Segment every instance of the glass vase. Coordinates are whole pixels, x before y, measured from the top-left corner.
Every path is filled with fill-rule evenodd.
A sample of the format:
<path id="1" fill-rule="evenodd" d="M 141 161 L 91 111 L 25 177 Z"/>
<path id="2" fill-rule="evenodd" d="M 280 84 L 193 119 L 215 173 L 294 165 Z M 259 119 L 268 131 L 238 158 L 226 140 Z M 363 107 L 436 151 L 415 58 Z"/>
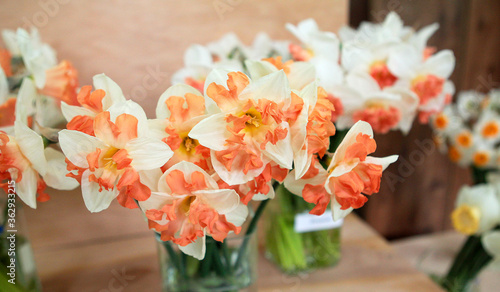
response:
<path id="1" fill-rule="evenodd" d="M 169 241 L 163 242 L 157 235 L 157 244 L 162 282 L 163 291 L 256 291 L 257 267 L 258 254 L 257 247 L 256 231 L 249 235 L 230 235 L 223 242 L 219 242 L 208 236 L 206 239 L 206 253 L 203 261 L 182 253 L 179 249 L 177 245 Z"/>
<path id="2" fill-rule="evenodd" d="M 32 292 L 41 291 L 41 285 L 36 271 L 36 267 L 32 250 L 28 236 L 27 227 L 23 212 L 23 205 L 20 203 L 16 203 L 15 195 L 9 192 L 9 196 L 2 194 L 0 201 L 1 218 L 0 225 L 0 291 L 21 292 Z"/>
<path id="3" fill-rule="evenodd" d="M 306 202 L 301 198 L 289 192 L 283 185 L 279 185 L 276 189 L 276 198 L 270 203 L 270 207 L 267 211 L 266 228 L 266 256 L 273 262 L 278 265 L 283 272 L 290 274 L 295 274 L 301 272 L 308 272 L 317 269 L 335 266 L 340 259 L 341 254 L 340 249 L 340 236 L 342 221 L 334 222 L 331 216 L 331 213 L 327 211 L 324 215 L 319 216 L 307 214 L 314 206 Z"/>

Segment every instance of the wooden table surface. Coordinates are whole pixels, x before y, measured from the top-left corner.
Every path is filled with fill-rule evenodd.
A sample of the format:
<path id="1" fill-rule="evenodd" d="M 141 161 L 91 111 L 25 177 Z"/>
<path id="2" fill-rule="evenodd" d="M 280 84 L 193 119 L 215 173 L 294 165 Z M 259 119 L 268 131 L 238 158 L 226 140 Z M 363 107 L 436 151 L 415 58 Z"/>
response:
<path id="1" fill-rule="evenodd" d="M 414 267 L 420 270 L 441 275 L 447 272 L 455 256 L 458 252 L 465 240 L 465 236 L 454 231 L 445 231 L 445 232 L 416 236 L 401 240 L 391 242 L 391 246 L 403 257 L 407 259 Z M 478 281 L 480 291 L 499 291 L 500 283 L 500 272 L 496 270 L 486 268 L 480 273 Z"/>
<path id="2" fill-rule="evenodd" d="M 138 210 L 128 210 L 115 203 L 107 210 L 93 215 L 86 210 L 79 191 L 67 192 L 51 191 L 52 198 L 49 202 L 40 204 L 37 210 L 24 208 L 39 274 L 45 292 L 97 291 L 160 291 L 160 278 L 154 237 L 147 228 Z M 261 255 L 259 261 L 259 272 L 258 287 L 260 291 L 365 291 L 369 289 L 373 291 L 441 291 L 435 284 L 394 251 L 388 243 L 372 229 L 353 214 L 346 218 L 342 236 L 342 260 L 337 267 L 298 276 L 285 276 Z"/>

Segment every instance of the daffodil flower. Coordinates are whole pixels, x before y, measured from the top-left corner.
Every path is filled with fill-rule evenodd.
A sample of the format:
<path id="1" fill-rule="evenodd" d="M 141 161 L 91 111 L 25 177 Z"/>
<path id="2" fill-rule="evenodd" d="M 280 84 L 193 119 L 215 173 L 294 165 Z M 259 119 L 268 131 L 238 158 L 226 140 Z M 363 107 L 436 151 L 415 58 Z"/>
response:
<path id="1" fill-rule="evenodd" d="M 400 129 L 404 133 L 408 133 L 412 126 L 418 104 L 418 99 L 415 94 L 408 90 L 396 87 L 386 87 L 382 90 L 379 84 L 368 74 L 361 71 L 349 73 L 346 79 L 346 86 L 336 88 L 332 93 L 341 99 L 343 107 L 343 114 L 337 118 L 336 124 L 339 129 L 345 129 L 350 127 L 356 122 L 360 120 L 368 122 L 376 133 L 386 133 L 390 130 Z"/>
<path id="2" fill-rule="evenodd" d="M 376 158 L 367 155 L 375 151 L 376 145 L 372 137 L 373 133 L 369 123 L 358 121 L 349 131 L 333 155 L 329 166 L 326 170 L 317 161 L 300 180 L 296 180 L 292 170 L 285 180 L 285 187 L 293 193 L 302 197 L 307 201 L 316 205 L 309 213 L 319 215 L 324 213 L 329 203 L 332 210 L 334 221 L 343 218 L 354 209 L 362 207 L 368 199 L 365 195 L 370 195 L 379 191 L 382 171 L 390 164 L 397 160 L 397 155 L 381 158 Z"/>
<path id="3" fill-rule="evenodd" d="M 56 189 L 65 190 L 71 190 L 78 186 L 77 182 L 69 178 L 65 177 L 65 170 L 64 155 L 52 148 L 44 148 L 43 138 L 20 121 L 16 121 L 14 127 L 14 135 L 10 136 L 0 131 L 0 185 L 7 193 L 8 185 L 7 180 L 12 180 L 16 181 L 15 188 L 16 193 L 29 207 L 36 208 L 36 201 L 48 201 L 49 195 L 44 191 L 47 185 Z"/>
<path id="4" fill-rule="evenodd" d="M 484 234 L 483 235 L 481 239 L 484 249 L 493 257 L 493 261 L 488 265 L 496 270 L 500 270 L 500 231 L 492 231 Z"/>
<path id="5" fill-rule="evenodd" d="M 113 105 L 117 103 L 122 103 L 126 101 L 121 89 L 115 82 L 104 74 L 98 74 L 93 77 L 93 82 L 95 89 L 92 93 L 92 86 L 83 86 L 78 94 L 77 99 L 79 105 L 71 105 L 64 102 L 61 103 L 61 109 L 64 116 L 68 123 L 67 125 L 67 129 L 80 131 L 90 135 L 94 135 L 93 122 L 94 118 L 100 113 L 109 109 Z"/>
<path id="6" fill-rule="evenodd" d="M 95 115 L 93 126 L 95 137 L 76 130 L 62 130 L 59 134 L 59 142 L 62 150 L 69 161 L 68 166 L 70 170 L 78 170 L 81 177 L 82 194 L 87 208 L 92 212 L 98 212 L 107 208 L 115 197 L 124 206 L 130 208 L 137 207 L 134 200 L 143 201 L 150 197 L 151 191 L 140 180 L 139 171 L 158 168 L 164 165 L 173 154 L 169 147 L 162 141 L 148 137 L 147 117 L 139 105 L 131 101 L 113 104 L 108 110 Z"/>
<path id="7" fill-rule="evenodd" d="M 489 185 L 478 185 L 476 186 L 463 186 L 459 193 L 456 202 L 456 206 L 451 216 L 453 225 L 456 230 L 467 235 L 481 234 L 490 230 L 500 222 L 500 203 L 493 186 Z"/>
<path id="8" fill-rule="evenodd" d="M 149 199 L 140 203 L 141 208 L 145 213 L 149 223 L 149 227 L 160 233 L 163 241 L 169 240 L 178 245 L 181 251 L 198 259 L 203 259 L 205 255 L 205 240 L 207 235 L 221 242 L 232 232 L 239 233 L 248 213 L 247 206 L 240 204 L 240 198 L 234 190 L 228 189 L 219 189 L 215 180 L 199 167 L 189 162 L 182 161 L 169 168 L 160 178 L 157 185 L 157 191 L 153 192 Z"/>
<path id="9" fill-rule="evenodd" d="M 447 103 L 449 103 L 454 92 L 454 86 L 448 79 L 453 71 L 455 64 L 455 58 L 452 51 L 448 50 L 444 50 L 437 53 L 424 60 L 421 53 L 414 46 L 408 45 L 400 45 L 391 55 L 387 63 L 389 70 L 399 79 L 394 85 L 398 87 L 409 88 L 419 97 L 419 111 L 426 113 L 435 113 L 441 111 Z"/>
<path id="10" fill-rule="evenodd" d="M 207 112 L 211 115 L 201 121 L 190 131 L 189 136 L 211 150 L 211 159 L 213 167 L 221 179 L 230 185 L 237 185 L 245 183 L 257 177 L 264 169 L 269 162 L 274 162 L 280 166 L 288 169 L 292 168 L 293 153 L 290 141 L 289 125 L 286 120 L 285 113 L 291 102 L 290 90 L 285 73 L 281 71 L 267 75 L 252 82 L 246 75 L 240 72 L 228 72 L 216 69 L 208 75 L 205 93 Z"/>
<path id="11" fill-rule="evenodd" d="M 157 139 L 162 140 L 170 147 L 173 152 L 173 156 L 163 168 L 165 170 L 181 161 L 186 161 L 191 162 L 199 166 L 208 172 L 212 169 L 210 158 L 210 150 L 202 145 L 195 139 L 189 137 L 188 135 L 192 128 L 200 121 L 206 117 L 205 101 L 203 96 L 196 88 L 183 84 L 178 84 L 172 86 L 163 93 L 159 98 L 156 110 L 156 115 L 157 119 L 148 121 L 152 133 Z"/>

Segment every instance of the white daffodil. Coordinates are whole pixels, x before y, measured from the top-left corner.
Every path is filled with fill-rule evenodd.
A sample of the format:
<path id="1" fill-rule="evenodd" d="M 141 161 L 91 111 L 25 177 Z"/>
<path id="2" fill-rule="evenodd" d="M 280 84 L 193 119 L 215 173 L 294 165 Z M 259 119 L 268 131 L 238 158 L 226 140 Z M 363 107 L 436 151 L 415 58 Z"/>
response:
<path id="1" fill-rule="evenodd" d="M 141 183 L 138 171 L 147 170 L 161 167 L 169 160 L 173 153 L 164 142 L 148 137 L 148 131 L 147 118 L 142 108 L 131 100 L 114 104 L 107 110 L 96 115 L 93 122 L 94 137 L 76 130 L 62 130 L 59 134 L 59 142 L 62 150 L 74 169 L 82 173 L 81 178 L 82 193 L 87 208 L 92 212 L 98 212 L 108 208 L 112 200 L 117 197 L 118 201 L 124 206 L 130 208 L 136 207 L 134 200 L 143 201 L 150 197 L 151 191 L 145 185 Z"/>
<path id="2" fill-rule="evenodd" d="M 491 267 L 497 270 L 500 270 L 500 231 L 492 231 L 484 234 L 483 235 L 481 239 L 482 244 L 485 250 L 493 257 L 493 261 L 490 263 L 489 267 Z"/>
<path id="3" fill-rule="evenodd" d="M 36 208 L 36 201 L 46 201 L 49 197 L 44 191 L 46 185 L 61 190 L 71 190 L 78 186 L 77 182 L 65 176 L 65 158 L 61 153 L 51 148 L 44 149 L 43 138 L 20 121 L 16 121 L 14 128 L 14 135 L 10 136 L 4 133 L 0 132 L 0 176 L 1 180 L 10 179 L 15 181 L 16 194 L 28 205 L 33 208 Z"/>
<path id="4" fill-rule="evenodd" d="M 284 63 L 283 64 L 281 57 L 271 58 L 264 60 L 247 60 L 245 63 L 248 71 L 253 81 L 264 76 L 283 70 L 284 71 L 288 79 L 291 90 L 302 90 L 307 85 L 316 80 L 315 68 L 313 64 L 309 62 L 295 62 L 290 60 Z"/>
<path id="5" fill-rule="evenodd" d="M 456 202 L 456 206 L 451 216 L 453 225 L 456 230 L 467 235 L 482 234 L 490 230 L 498 224 L 500 223 L 500 203 L 493 186 L 489 185 L 478 185 L 473 187 L 467 186 L 462 187 L 458 195 Z"/>
<path id="6" fill-rule="evenodd" d="M 25 65 L 27 69 L 33 76 L 37 88 L 44 88 L 46 81 L 46 71 L 51 68 L 57 65 L 56 53 L 48 44 L 42 43 L 37 28 L 32 28 L 30 33 L 23 29 L 19 28 L 17 31 L 17 44 L 21 53 Z"/>
<path id="7" fill-rule="evenodd" d="M 326 171 L 318 161 L 313 170 L 310 169 L 311 175 L 306 174 L 302 179 L 295 179 L 295 170 L 291 171 L 284 182 L 286 188 L 291 192 L 304 198 L 307 202 L 317 204 L 309 213 L 319 215 L 324 213 L 329 203 L 332 210 L 334 221 L 345 217 L 355 208 L 360 208 L 369 199 L 364 195 L 370 195 L 378 192 L 382 173 L 389 165 L 397 160 L 397 155 L 380 158 L 367 156 L 375 151 L 376 145 L 373 139 L 373 131 L 368 123 L 360 121 L 351 128 L 335 152 L 329 166 Z"/>
<path id="8" fill-rule="evenodd" d="M 294 45 L 290 45 L 291 54 L 294 60 L 299 61 L 309 61 L 315 66 L 317 79 L 319 80 L 319 85 L 324 88 L 327 92 L 331 92 L 333 86 L 342 84 L 344 74 L 342 69 L 339 64 L 340 52 L 340 44 L 339 40 L 335 34 L 330 32 L 320 31 L 316 23 L 313 19 L 306 19 L 295 26 L 288 23 L 285 27 L 292 33 L 302 42 L 303 46 Z"/>
<path id="9" fill-rule="evenodd" d="M 231 189 L 219 189 L 217 182 L 202 169 L 191 163 L 183 161 L 172 166 L 162 175 L 157 183 L 157 191 L 153 193 L 150 198 L 140 203 L 141 208 L 145 213 L 148 219 L 150 228 L 155 230 L 161 234 L 161 239 L 165 241 L 169 240 L 178 245 L 181 251 L 200 260 L 205 257 L 205 242 L 207 234 L 218 241 L 223 241 L 230 232 L 239 233 L 242 225 L 248 214 L 248 207 L 240 203 L 240 199 L 237 193 Z"/>
<path id="10" fill-rule="evenodd" d="M 488 144 L 493 145 L 500 141 L 500 114 L 494 110 L 485 109 L 481 114 L 478 120 L 475 124 L 473 129 L 476 134 L 481 137 L 484 142 Z"/>
<path id="11" fill-rule="evenodd" d="M 341 100 L 344 112 L 337 120 L 337 128 L 344 129 L 351 127 L 356 122 L 360 120 L 368 122 L 376 133 L 387 133 L 389 130 L 400 129 L 406 134 L 410 130 L 416 114 L 416 109 L 418 105 L 418 98 L 410 91 L 395 87 L 387 87 L 382 90 L 377 82 L 371 76 L 364 72 L 358 71 L 348 75 L 346 79 L 346 86 L 336 88 L 332 93 Z"/>
<path id="12" fill-rule="evenodd" d="M 346 26 L 342 27 L 339 31 L 339 35 L 343 43 L 348 43 L 360 47 L 368 48 L 374 46 L 389 44 L 400 43 L 404 40 L 407 40 L 413 32 L 412 28 L 404 27 L 403 22 L 397 13 L 391 11 L 386 17 L 382 23 L 362 22 L 357 30 Z"/>
<path id="13" fill-rule="evenodd" d="M 273 40 L 265 32 L 261 32 L 256 35 L 253 41 L 251 46 L 246 48 L 245 53 L 247 55 L 247 59 L 252 60 L 259 60 L 263 59 L 277 56 L 281 56 L 284 60 L 288 60 L 291 58 L 289 50 L 290 41 L 285 41 Z"/>
<path id="14" fill-rule="evenodd" d="M 79 105 L 81 106 L 71 105 L 61 101 L 61 109 L 65 119 L 68 123 L 67 128 L 71 130 L 77 130 L 92 135 L 94 131 L 92 122 L 99 113 L 106 111 L 115 104 L 127 102 L 120 87 L 110 78 L 103 74 L 98 74 L 93 77 L 94 91 L 91 93 L 92 87 L 90 86 L 85 86 L 81 88 L 77 97 Z"/>
<path id="15" fill-rule="evenodd" d="M 440 111 L 449 100 L 450 95 L 454 93 L 454 87 L 448 80 L 455 66 L 455 58 L 452 51 L 448 50 L 444 50 L 424 60 L 422 54 L 414 47 L 410 45 L 400 45 L 390 56 L 387 63 L 389 69 L 398 79 L 394 86 L 406 88 L 410 88 L 419 98 L 421 110 L 428 112 L 432 111 L 436 112 Z"/>
<path id="16" fill-rule="evenodd" d="M 485 99 L 485 95 L 479 92 L 474 91 L 470 90 L 471 91 L 463 91 L 458 93 L 456 101 L 457 108 L 458 112 L 463 119 L 467 121 L 471 119 L 475 119 L 479 116 L 481 109 L 481 102 Z"/>
<path id="17" fill-rule="evenodd" d="M 234 59 L 214 57 L 213 53 L 208 49 L 210 48 L 200 45 L 191 45 L 186 51 L 184 55 L 184 67 L 173 74 L 171 82 L 173 84 L 186 84 L 191 86 L 202 92 L 205 85 L 205 80 L 212 69 L 217 68 L 224 68 L 236 71 L 242 71 L 242 65 L 240 60 Z"/>
<path id="18" fill-rule="evenodd" d="M 221 179 L 230 185 L 237 185 L 245 183 L 253 179 L 261 173 L 269 162 L 274 162 L 284 168 L 290 169 L 292 167 L 293 153 L 290 141 L 289 125 L 284 114 L 292 102 L 287 78 L 284 72 L 280 71 L 267 75 L 252 82 L 246 75 L 240 72 L 230 72 L 214 69 L 207 78 L 205 93 L 207 112 L 213 114 L 200 122 L 189 132 L 189 137 L 196 140 L 202 145 L 211 150 L 211 160 L 214 168 Z"/>
<path id="19" fill-rule="evenodd" d="M 9 90 L 8 82 L 4 72 L 0 66 L 0 131 L 3 131 L 9 134 L 13 134 L 15 118 L 16 96 L 10 95 Z"/>

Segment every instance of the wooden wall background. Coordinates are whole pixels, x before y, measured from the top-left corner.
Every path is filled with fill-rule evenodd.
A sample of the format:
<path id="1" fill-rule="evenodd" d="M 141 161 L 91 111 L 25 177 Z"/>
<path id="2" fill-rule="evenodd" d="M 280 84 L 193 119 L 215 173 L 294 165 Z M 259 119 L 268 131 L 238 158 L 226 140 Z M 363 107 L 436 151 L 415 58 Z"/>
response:
<path id="1" fill-rule="evenodd" d="M 60 59 L 69 59 L 80 72 L 80 81 L 82 85 L 91 84 L 93 75 L 104 72 L 121 86 L 125 96 L 133 99 L 142 105 L 152 118 L 159 97 L 170 85 L 170 76 L 183 66 L 183 54 L 187 47 L 193 44 L 204 44 L 218 39 L 228 32 L 235 32 L 243 42 L 249 45 L 258 32 L 264 31 L 275 39 L 296 39 L 285 28 L 286 22 L 295 23 L 310 17 L 315 18 L 320 26 L 337 30 L 348 22 L 348 0 L 318 0 L 312 1 L 284 0 L 144 0 L 0 0 L 0 29 L 33 26 L 38 27 L 43 40 L 55 48 Z M 144 78 L 151 75 L 158 81 L 153 86 L 143 82 Z"/>
<path id="2" fill-rule="evenodd" d="M 470 182 L 469 171 L 455 165 L 436 150 L 423 150 L 419 145 L 425 144 L 430 145 L 431 132 L 428 126 L 416 125 L 406 138 L 398 132 L 376 137 L 379 144 L 378 155 L 387 155 L 396 150 L 401 156 L 399 162 L 391 166 L 383 180 L 380 193 L 365 206 L 359 213 L 380 232 L 388 238 L 396 238 L 446 229 L 451 227 L 450 216 L 457 193 L 461 185 Z M 381 21 L 389 11 L 395 11 L 402 17 L 406 24 L 418 28 L 434 22 L 440 23 L 440 29 L 430 40 L 430 45 L 442 49 L 452 49 L 457 59 L 457 65 L 452 78 L 458 91 L 472 89 L 488 92 L 490 88 L 500 87 L 500 17 L 500 1 L 494 0 L 370 0 L 366 1 L 352 0 L 350 4 L 350 25 L 357 26 L 361 20 Z"/>

